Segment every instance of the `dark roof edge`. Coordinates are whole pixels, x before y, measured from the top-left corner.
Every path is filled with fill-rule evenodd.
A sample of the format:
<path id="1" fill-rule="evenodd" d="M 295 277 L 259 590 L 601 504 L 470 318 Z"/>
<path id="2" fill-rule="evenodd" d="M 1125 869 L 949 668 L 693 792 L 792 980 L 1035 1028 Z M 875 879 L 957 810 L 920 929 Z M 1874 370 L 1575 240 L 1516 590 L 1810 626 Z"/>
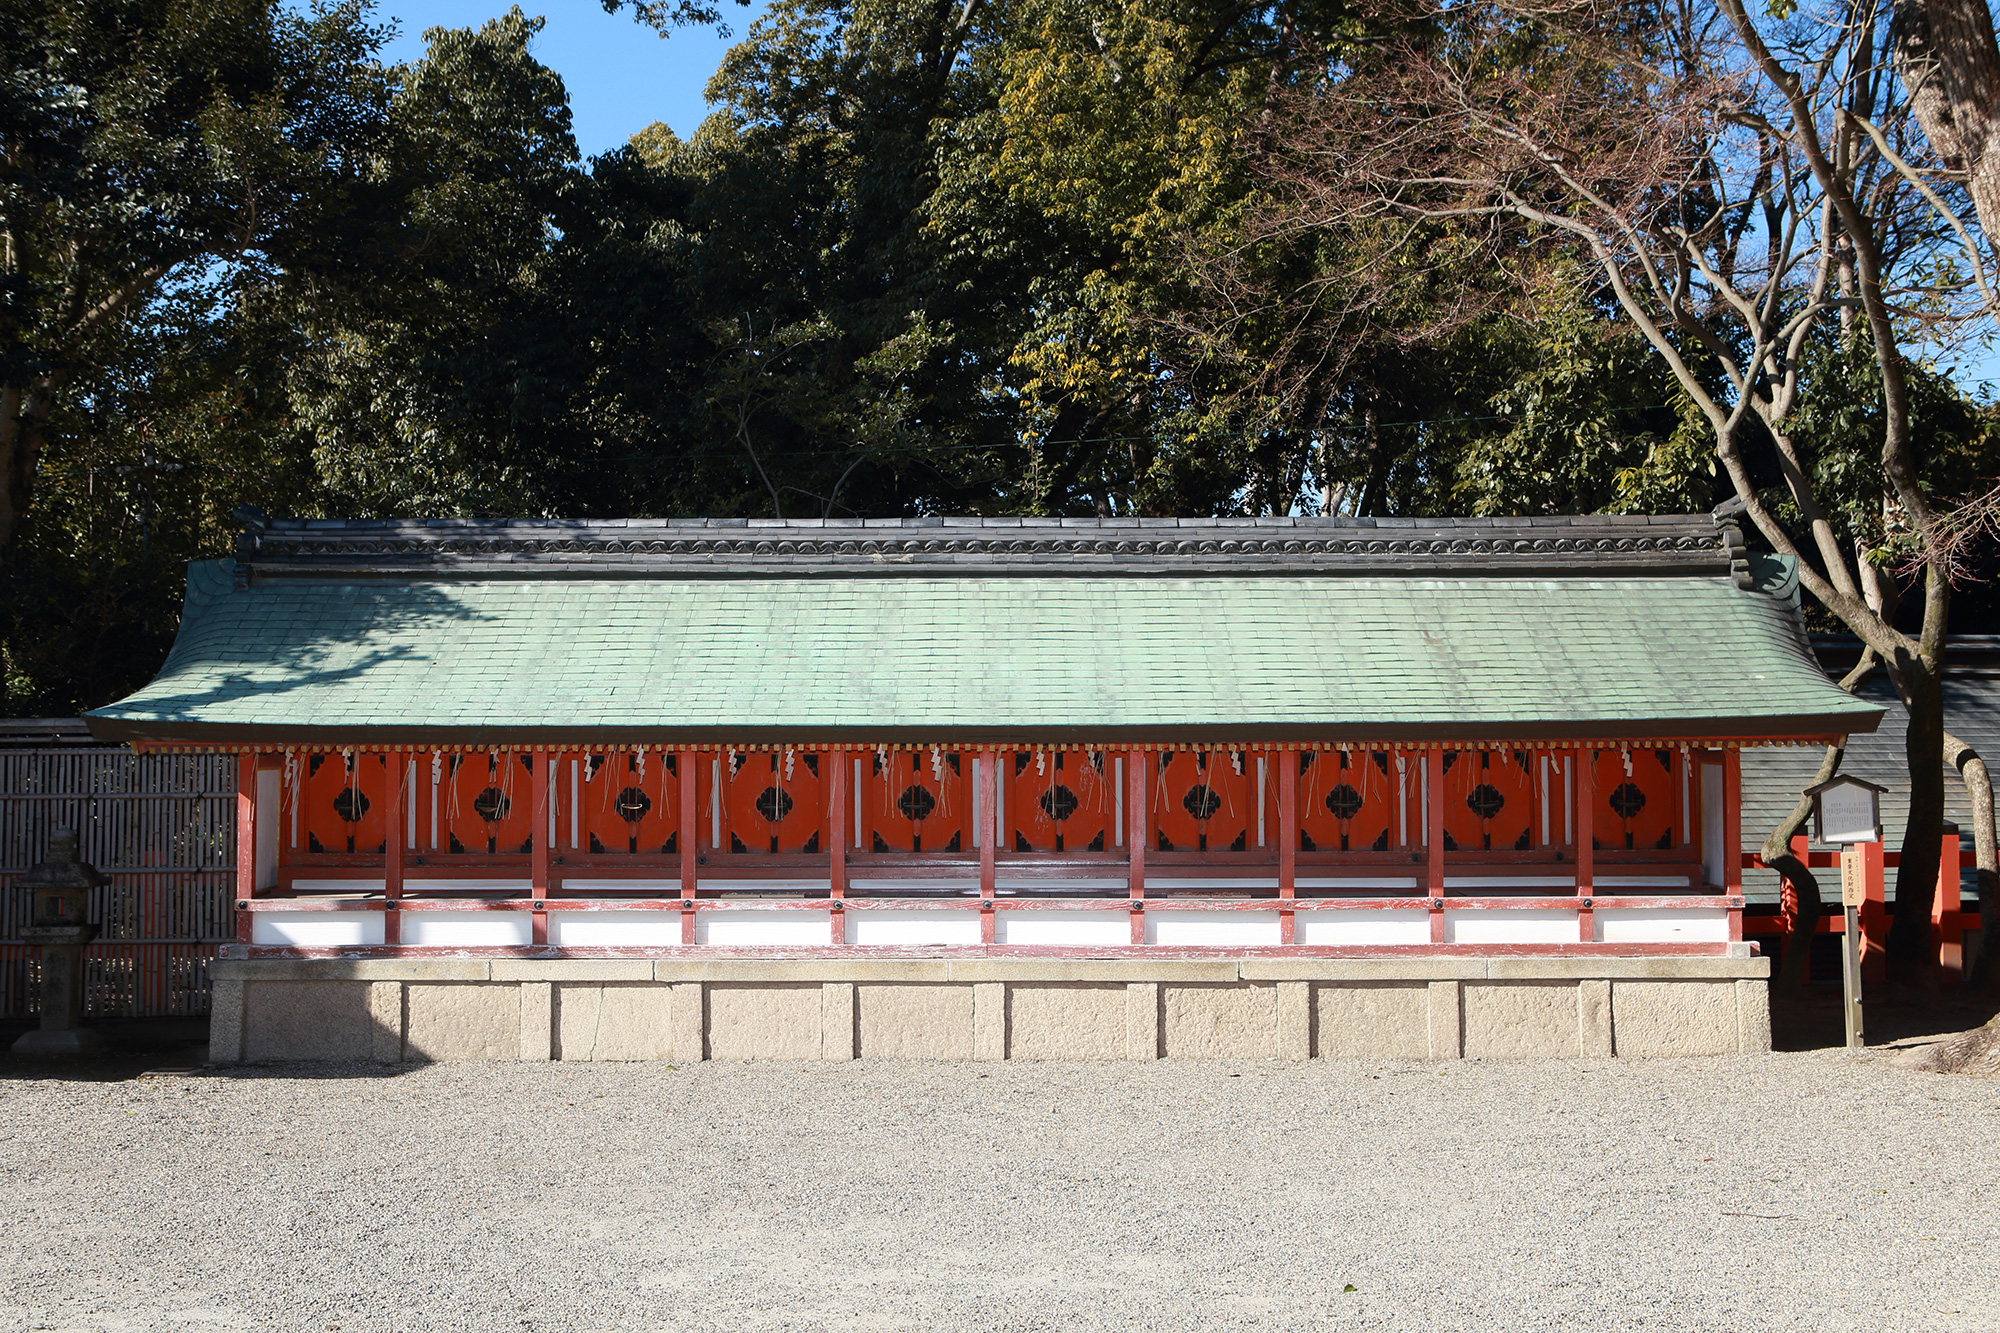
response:
<path id="1" fill-rule="evenodd" d="M 1683 516 L 1587 516 L 1557 519 L 1069 519 L 743 520 L 404 520 L 252 522 L 238 537 L 235 576 L 240 587 L 257 578 L 475 578 L 929 576 L 1001 573 L 1027 575 L 1183 574 L 1609 574 L 1733 575 L 1739 586 L 1751 586 L 1741 530 L 1703 515 Z"/>
<path id="2" fill-rule="evenodd" d="M 758 726 L 726 729 L 707 727 L 526 726 L 341 726 L 291 727 L 131 720 L 94 713 L 87 715 L 92 733 L 100 739 L 123 742 L 268 746 L 305 745 L 618 747 L 628 745 L 871 745 L 879 743 L 954 744 L 963 746 L 1065 744 L 1112 748 L 1122 745 L 1188 744 L 1311 744 L 1317 746 L 1467 742 L 1607 743 L 1641 741 L 1813 740 L 1875 731 L 1882 709 L 1838 713 L 1729 718 L 1658 718 L 1572 724 L 1550 722 L 1290 725 L 1011 728 Z"/>

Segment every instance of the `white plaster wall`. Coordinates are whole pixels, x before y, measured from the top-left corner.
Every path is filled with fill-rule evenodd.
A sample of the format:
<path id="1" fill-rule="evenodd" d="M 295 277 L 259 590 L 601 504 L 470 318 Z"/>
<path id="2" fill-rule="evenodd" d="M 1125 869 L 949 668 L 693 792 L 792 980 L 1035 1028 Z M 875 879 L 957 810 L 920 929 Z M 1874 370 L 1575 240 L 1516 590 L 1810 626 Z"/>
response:
<path id="1" fill-rule="evenodd" d="M 865 896 L 872 893 L 892 893 L 898 890 L 960 891 L 974 896 L 980 891 L 977 873 L 963 876 L 919 878 L 856 877 L 847 881 L 848 892 L 856 896 Z"/>
<path id="2" fill-rule="evenodd" d="M 1445 912 L 1445 940 L 1452 944 L 1574 943 L 1579 940 L 1578 913 L 1565 909 L 1476 909 Z"/>
<path id="3" fill-rule="evenodd" d="M 827 946 L 832 940 L 830 912 L 744 909 L 703 911 L 697 914 L 696 939 L 698 944 L 740 947 L 811 945 Z"/>
<path id="4" fill-rule="evenodd" d="M 626 910 L 558 911 L 548 913 L 548 940 L 551 945 L 577 947 L 621 947 L 676 946 L 681 943 L 681 912 L 675 911 Z"/>
<path id="5" fill-rule="evenodd" d="M 385 891 L 385 882 L 380 876 L 372 878 L 342 879 L 296 879 L 291 887 L 295 893 L 302 895 L 335 895 L 380 894 Z"/>
<path id="6" fill-rule="evenodd" d="M 996 913 L 995 941 L 999 944 L 1052 946 L 1116 946 L 1129 944 L 1131 939 L 1130 912 L 1122 909 L 1117 911 L 1063 910 L 1004 911 Z"/>
<path id="7" fill-rule="evenodd" d="M 1280 926 L 1277 912 L 1198 911 L 1148 910 L 1146 914 L 1145 941 L 1150 944 L 1203 947 L 1212 946 L 1277 946 L 1280 942 Z"/>
<path id="8" fill-rule="evenodd" d="M 903 910 L 875 911 L 850 909 L 846 912 L 845 941 L 854 945 L 945 945 L 980 944 L 981 931 L 978 911 L 956 910 Z"/>
<path id="9" fill-rule="evenodd" d="M 1594 913 L 1595 940 L 1612 943 L 1669 942 L 1680 943 L 1716 943 L 1729 941 L 1728 909 L 1720 908 L 1696 908 L 1674 909 L 1654 908 L 1606 909 L 1600 902 Z"/>
<path id="10" fill-rule="evenodd" d="M 403 891 L 406 897 L 421 898 L 444 894 L 461 894 L 472 893 L 503 897 L 531 897 L 533 892 L 532 881 L 527 879 L 413 878 L 406 875 Z"/>
<path id="11" fill-rule="evenodd" d="M 1148 874 L 1145 885 L 1149 891 L 1214 894 L 1246 894 L 1261 891 L 1275 894 L 1280 884 L 1276 877 L 1245 877 L 1193 876 L 1174 877 Z"/>
<path id="12" fill-rule="evenodd" d="M 255 829 L 255 884 L 260 889 L 275 887 L 277 883 L 280 823 L 282 771 L 275 769 L 260 769 L 256 772 Z"/>
<path id="13" fill-rule="evenodd" d="M 1430 940 L 1429 912 L 1419 909 L 1393 910 L 1303 911 L 1295 913 L 1294 940 L 1295 944 L 1315 946 L 1428 944 Z"/>
<path id="14" fill-rule="evenodd" d="M 1129 881 L 1126 875 L 1053 878 L 1034 878 L 1012 877 L 1000 872 L 996 878 L 996 891 L 1002 894 L 1027 890 L 1072 890 L 1084 894 L 1119 896 L 1124 894 Z"/>
<path id="15" fill-rule="evenodd" d="M 658 898 L 678 898 L 683 894 L 680 879 L 652 878 L 622 879 L 604 878 L 564 878 L 560 885 L 562 893 L 580 896 L 588 896 L 615 893 L 639 893 Z"/>
<path id="16" fill-rule="evenodd" d="M 1416 890 L 1419 886 L 1418 876 L 1401 876 L 1299 877 L 1295 879 L 1295 890 L 1328 890 L 1362 892 L 1382 891 L 1407 892 Z"/>
<path id="17" fill-rule="evenodd" d="M 252 915 L 252 944 L 265 946 L 308 948 L 329 948 L 380 945 L 385 942 L 384 914 L 380 912 L 338 912 L 303 911 L 299 912 L 257 912 Z"/>
<path id="18" fill-rule="evenodd" d="M 403 944 L 427 946 L 524 946 L 532 943 L 532 913 L 504 911 L 413 911 L 402 914 L 401 935 Z"/>

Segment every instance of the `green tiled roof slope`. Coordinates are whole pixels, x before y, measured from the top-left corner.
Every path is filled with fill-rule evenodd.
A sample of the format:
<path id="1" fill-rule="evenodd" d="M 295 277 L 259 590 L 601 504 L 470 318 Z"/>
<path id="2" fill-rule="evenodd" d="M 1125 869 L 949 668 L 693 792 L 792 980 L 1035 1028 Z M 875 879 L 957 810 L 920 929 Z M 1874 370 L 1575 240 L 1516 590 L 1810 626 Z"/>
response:
<path id="1" fill-rule="evenodd" d="M 91 715 L 98 734 L 128 739 L 358 743 L 631 742 L 1348 740 L 1784 736 L 1871 730 L 1881 712 L 1830 685 L 1801 642 L 1791 606 L 1718 577 L 1521 578 L 938 575 L 900 577 L 380 579 L 260 578 L 237 590 L 227 561 L 193 566 L 181 636 L 158 678 L 134 696 Z"/>

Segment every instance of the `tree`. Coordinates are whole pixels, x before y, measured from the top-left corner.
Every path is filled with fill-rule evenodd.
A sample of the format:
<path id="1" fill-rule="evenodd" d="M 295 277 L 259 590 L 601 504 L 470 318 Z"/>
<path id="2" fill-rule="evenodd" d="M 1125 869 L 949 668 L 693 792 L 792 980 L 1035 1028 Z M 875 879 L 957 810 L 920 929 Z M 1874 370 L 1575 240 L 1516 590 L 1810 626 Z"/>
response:
<path id="1" fill-rule="evenodd" d="M 1716 458 L 1760 538 L 1799 563 L 1803 586 L 1882 658 L 1911 716 L 1907 755 L 1913 801 L 1903 840 L 1889 962 L 1898 983 L 1924 986 L 1943 801 L 1941 676 L 1952 572 L 1941 522 L 1952 497 L 1925 474 L 1916 441 L 1909 339 L 1922 323 L 1964 316 L 1946 259 L 1962 254 L 1970 213 L 1939 190 L 1919 191 L 1896 163 L 1928 163 L 1929 146 L 1878 70 L 1889 16 L 1867 0 L 1820 5 L 1766 31 L 1736 0 L 1719 0 L 1715 10 L 1579 3 L 1527 10 L 1500 3 L 1435 10 L 1436 35 L 1395 44 L 1293 110 L 1283 179 L 1303 225 L 1353 229 L 1365 223 L 1401 229 L 1398 243 L 1433 229 L 1481 224 L 1499 261 L 1552 242 L 1590 265 L 1705 423 Z M 1848 346 L 1865 348 L 1875 412 L 1872 468 L 1833 487 L 1820 470 L 1826 440 L 1809 437 L 1804 380 L 1814 339 L 1838 339 L 1846 312 Z M 1761 486 L 1753 465 L 1756 450 L 1770 449 L 1778 476 Z M 1906 592 L 1922 603 L 1908 631 L 1896 619 Z"/>
<path id="2" fill-rule="evenodd" d="M 119 325 L 175 284 L 196 281 L 214 264 L 281 264 L 320 252 L 319 225 L 351 209 L 357 182 L 352 167 L 375 149 L 386 90 L 380 69 L 366 60 L 383 36 L 354 1 L 297 12 L 263 0 L 144 0 L 112 6 L 80 0 L 6 0 L 0 15 L 0 57 L 11 75 L 0 87 L 0 455 L 0 553 L 12 549 L 31 506 L 37 468 L 49 447 L 51 423 L 67 392 L 122 343 Z"/>

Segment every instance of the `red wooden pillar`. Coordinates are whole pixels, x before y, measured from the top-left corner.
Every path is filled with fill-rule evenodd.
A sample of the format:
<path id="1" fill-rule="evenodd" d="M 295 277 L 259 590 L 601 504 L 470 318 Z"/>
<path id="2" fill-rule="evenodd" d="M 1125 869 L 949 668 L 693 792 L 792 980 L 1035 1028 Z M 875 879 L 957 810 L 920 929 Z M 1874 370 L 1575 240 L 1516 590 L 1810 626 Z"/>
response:
<path id="1" fill-rule="evenodd" d="M 1279 856 L 1278 863 L 1278 891 L 1281 904 L 1288 904 L 1295 896 L 1298 835 L 1297 785 L 1299 762 L 1297 751 L 1280 750 L 1275 752 L 1279 764 L 1278 803 Z M 1295 940 L 1295 912 L 1280 906 L 1281 944 L 1292 944 Z"/>
<path id="2" fill-rule="evenodd" d="M 385 909 L 383 927 L 385 945 L 400 945 L 400 902 L 404 895 L 404 859 L 408 822 L 408 805 L 410 797 L 407 780 L 410 758 L 409 754 L 392 752 L 388 758 L 394 769 L 389 779 L 390 800 L 384 874 Z"/>
<path id="3" fill-rule="evenodd" d="M 1580 901 L 1593 901 L 1595 890 L 1595 847 L 1594 824 L 1596 804 L 1594 780 L 1597 753 L 1594 749 L 1584 748 L 1576 752 L 1576 777 L 1573 787 L 1575 808 L 1574 817 L 1577 843 L 1575 855 L 1576 895 Z M 1594 910 L 1579 909 L 1579 940 L 1587 943 L 1594 938 Z"/>
<path id="4" fill-rule="evenodd" d="M 845 750 L 834 749 L 824 752 L 822 763 L 829 766 L 827 786 L 827 829 L 829 853 L 829 896 L 835 905 L 830 913 L 829 944 L 837 946 L 845 943 L 845 925 L 844 900 L 846 884 L 846 834 L 844 822 L 848 803 L 847 792 L 848 764 Z"/>
<path id="5" fill-rule="evenodd" d="M 1433 943 L 1445 943 L 1445 919 L 1442 907 L 1444 892 L 1444 843 L 1443 750 L 1439 747 L 1429 747 L 1424 752 L 1423 804 L 1425 820 L 1426 868 L 1426 893 L 1430 900 L 1430 938 Z"/>
<path id="6" fill-rule="evenodd" d="M 981 942 L 989 945 L 996 942 L 997 924 L 993 909 L 997 879 L 997 844 L 1000 822 L 996 819 L 999 787 L 999 751 L 985 748 L 978 755 L 979 791 L 976 803 L 979 811 L 975 836 L 979 845 L 980 896 L 982 901 Z"/>
<path id="7" fill-rule="evenodd" d="M 1963 932 L 1955 923 L 1962 906 L 1960 880 L 1962 848 L 1956 826 L 1948 823 L 1943 826 L 1937 891 L 1934 897 L 1932 919 L 1942 981 L 1947 985 L 1956 985 L 1963 976 Z"/>
<path id="8" fill-rule="evenodd" d="M 1574 854 L 1578 897 L 1588 897 L 1594 894 L 1595 865 L 1594 861 L 1595 843 L 1594 823 L 1597 804 L 1594 785 L 1596 752 L 1592 747 L 1581 747 L 1574 752 L 1574 779 L 1572 785 L 1572 814 L 1575 842 Z"/>
<path id="9" fill-rule="evenodd" d="M 531 895 L 533 900 L 532 943 L 541 946 L 548 944 L 548 918 L 545 906 L 550 884 L 549 823 L 549 804 L 553 760 L 546 752 L 536 751 L 531 754 Z"/>
<path id="10" fill-rule="evenodd" d="M 236 938 L 245 944 L 251 940 L 251 916 L 247 909 L 249 903 L 256 895 L 256 837 L 257 823 L 256 800 L 256 755 L 246 752 L 238 755 L 236 841 L 236 897 L 238 901 Z"/>
<path id="11" fill-rule="evenodd" d="M 1885 877 L 1885 847 L 1881 841 L 1858 844 L 1862 858 L 1865 898 L 1859 914 L 1862 931 L 1863 977 L 1866 984 L 1879 985 L 1886 980 L 1886 943 L 1890 924 L 1886 906 Z"/>
<path id="12" fill-rule="evenodd" d="M 827 797 L 827 830 L 829 854 L 830 896 L 836 899 L 844 898 L 846 884 L 847 816 L 850 800 L 848 793 L 849 764 L 847 751 L 839 748 L 823 752 L 822 763 L 828 766 Z"/>
<path id="13" fill-rule="evenodd" d="M 1131 942 L 1136 945 L 1145 943 L 1145 927 L 1142 904 L 1145 894 L 1145 841 L 1147 834 L 1146 803 L 1149 790 L 1146 768 L 1146 751 L 1134 747 L 1127 756 L 1127 808 L 1128 894 L 1131 905 Z"/>
<path id="14" fill-rule="evenodd" d="M 698 814 L 697 751 L 682 748 L 676 755 L 680 795 L 677 841 L 683 902 L 682 921 L 682 944 L 693 944 L 696 938 L 694 913 L 691 906 L 698 890 Z"/>

